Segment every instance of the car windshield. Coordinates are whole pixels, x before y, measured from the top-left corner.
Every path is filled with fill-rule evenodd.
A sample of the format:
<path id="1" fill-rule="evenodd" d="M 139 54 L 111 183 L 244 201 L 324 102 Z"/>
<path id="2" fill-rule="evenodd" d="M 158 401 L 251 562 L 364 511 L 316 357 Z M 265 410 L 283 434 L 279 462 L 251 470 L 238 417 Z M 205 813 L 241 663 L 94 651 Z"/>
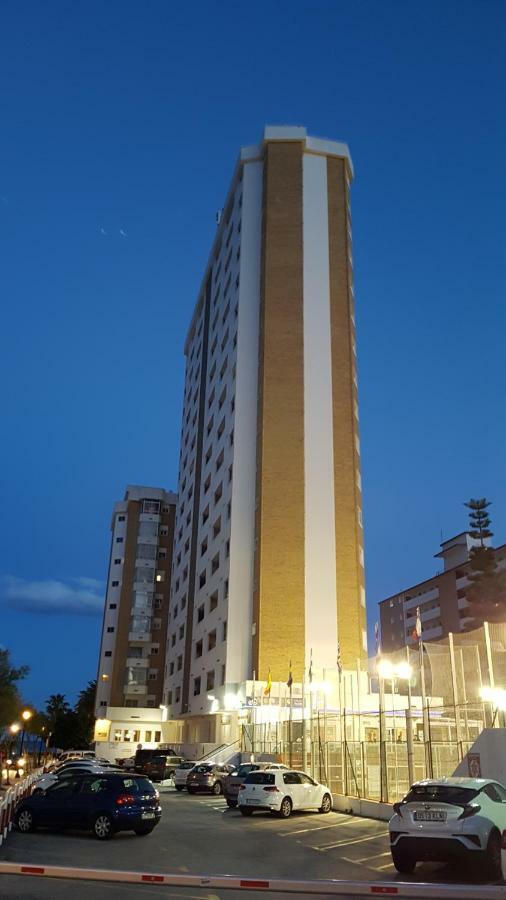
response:
<path id="1" fill-rule="evenodd" d="M 131 793 L 154 793 L 155 789 L 149 779 L 141 776 L 135 777 L 125 777 L 121 779 L 122 786 Z"/>
<path id="2" fill-rule="evenodd" d="M 254 784 L 273 785 L 275 782 L 275 772 L 259 771 L 254 771 L 249 774 L 246 779 L 246 784 Z"/>
<path id="3" fill-rule="evenodd" d="M 199 765 L 194 767 L 195 772 L 198 773 L 208 773 L 212 771 L 214 766 L 210 765 Z"/>
<path id="4" fill-rule="evenodd" d="M 258 770 L 259 766 L 256 764 L 244 764 L 240 766 L 235 774 L 240 777 L 246 777 L 250 772 Z"/>
<path id="5" fill-rule="evenodd" d="M 414 785 L 405 797 L 405 802 L 439 802 L 458 805 L 465 805 L 469 803 L 477 796 L 480 791 L 479 789 L 467 788 L 457 785 Z"/>
<path id="6" fill-rule="evenodd" d="M 180 763 L 178 767 L 179 769 L 183 770 L 190 769 L 194 768 L 194 763 L 190 762 L 186 762 L 188 763 Z"/>

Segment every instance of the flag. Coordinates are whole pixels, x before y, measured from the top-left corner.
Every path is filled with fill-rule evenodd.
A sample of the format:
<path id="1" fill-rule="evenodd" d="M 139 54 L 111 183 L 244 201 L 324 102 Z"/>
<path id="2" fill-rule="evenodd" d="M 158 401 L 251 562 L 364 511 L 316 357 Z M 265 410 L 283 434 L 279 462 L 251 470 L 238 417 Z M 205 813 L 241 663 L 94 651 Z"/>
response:
<path id="1" fill-rule="evenodd" d="M 291 689 L 293 684 L 292 667 L 292 663 L 290 659 L 289 668 L 289 673 L 287 683 L 288 688 Z"/>
<path id="2" fill-rule="evenodd" d="M 381 642 L 380 638 L 379 625 L 377 621 L 374 626 L 375 642 L 376 655 L 377 657 L 381 656 Z"/>
<path id="3" fill-rule="evenodd" d="M 264 690 L 264 696 L 266 696 L 270 697 L 272 685 L 271 675 L 271 671 L 269 667 L 268 673 L 268 677 L 266 686 Z"/>
<path id="4" fill-rule="evenodd" d="M 416 607 L 416 620 L 414 628 L 412 634 L 412 638 L 415 643 L 420 640 L 422 632 L 422 626 L 420 614 L 420 607 Z"/>
<path id="5" fill-rule="evenodd" d="M 311 684 L 313 675 L 312 672 L 312 649 L 311 647 L 310 654 L 310 662 L 308 675 L 309 679 L 309 684 Z"/>
<path id="6" fill-rule="evenodd" d="M 342 672 L 342 666 L 341 653 L 340 642 L 338 639 L 337 648 L 337 657 L 336 661 L 339 674 L 343 673 Z"/>

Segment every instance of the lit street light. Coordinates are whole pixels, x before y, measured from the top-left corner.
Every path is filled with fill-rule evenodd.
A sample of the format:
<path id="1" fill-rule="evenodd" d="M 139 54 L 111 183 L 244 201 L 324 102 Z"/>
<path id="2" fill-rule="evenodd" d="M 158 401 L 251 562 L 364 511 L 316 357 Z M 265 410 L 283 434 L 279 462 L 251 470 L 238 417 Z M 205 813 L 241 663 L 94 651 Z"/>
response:
<path id="1" fill-rule="evenodd" d="M 25 731 L 26 723 L 31 719 L 33 715 L 32 711 L 27 709 L 22 711 L 21 717 L 23 721 L 23 725 L 22 729 L 20 751 L 20 757 L 22 761 L 23 755 L 23 749 L 24 745 Z M 21 771 L 18 765 L 15 778 L 19 779 L 21 775 Z M 19 731 L 19 725 L 18 728 Z"/>

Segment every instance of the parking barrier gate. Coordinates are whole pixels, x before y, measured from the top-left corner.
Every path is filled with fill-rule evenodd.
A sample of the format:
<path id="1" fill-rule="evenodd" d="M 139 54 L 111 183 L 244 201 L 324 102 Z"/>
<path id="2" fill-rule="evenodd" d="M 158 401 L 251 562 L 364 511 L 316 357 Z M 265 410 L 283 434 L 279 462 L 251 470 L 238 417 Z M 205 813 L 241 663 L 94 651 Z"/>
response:
<path id="1" fill-rule="evenodd" d="M 506 884 L 493 885 L 479 884 L 475 885 L 387 882 L 361 882 L 342 880 L 296 881 L 273 879 L 244 878 L 228 875 L 190 875 L 166 873 L 162 874 L 53 866 L 0 862 L 0 875 L 18 875 L 88 881 L 166 885 L 188 888 L 257 891 L 279 893 L 279 892 L 309 895 L 330 895 L 344 897 L 393 896 L 401 898 L 433 898 L 439 900 L 488 900 L 494 898 L 506 898 Z"/>

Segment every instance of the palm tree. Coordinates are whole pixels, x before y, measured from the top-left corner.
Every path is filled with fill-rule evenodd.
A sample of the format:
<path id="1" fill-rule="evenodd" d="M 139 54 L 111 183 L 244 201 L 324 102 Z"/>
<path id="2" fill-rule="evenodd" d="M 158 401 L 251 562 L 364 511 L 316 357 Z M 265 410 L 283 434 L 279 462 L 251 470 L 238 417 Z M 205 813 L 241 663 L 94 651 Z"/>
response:
<path id="1" fill-rule="evenodd" d="M 52 694 L 46 701 L 46 715 L 50 726 L 54 729 L 56 722 L 65 716 L 70 709 L 70 706 L 66 699 L 64 694 Z"/>

